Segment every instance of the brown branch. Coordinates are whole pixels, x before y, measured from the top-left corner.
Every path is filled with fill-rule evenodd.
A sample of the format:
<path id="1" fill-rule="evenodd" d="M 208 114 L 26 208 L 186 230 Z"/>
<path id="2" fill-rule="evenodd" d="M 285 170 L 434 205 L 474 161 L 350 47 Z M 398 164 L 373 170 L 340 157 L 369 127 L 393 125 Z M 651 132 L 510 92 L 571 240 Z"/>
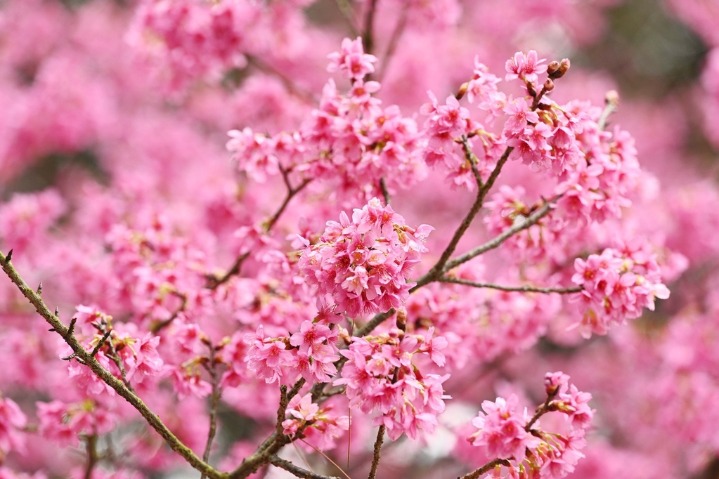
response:
<path id="1" fill-rule="evenodd" d="M 105 331 L 102 337 L 98 342 L 96 346 L 95 346 L 90 354 L 93 357 L 95 357 L 101 348 L 105 343 L 111 334 L 113 330 L 109 329 Z"/>
<path id="2" fill-rule="evenodd" d="M 390 196 L 389 191 L 386 185 L 385 179 L 381 178 L 379 182 L 379 188 L 382 195 L 385 203 L 385 205 L 389 205 L 391 199 Z"/>
<path id="3" fill-rule="evenodd" d="M 97 452 L 97 440 L 98 438 L 96 434 L 93 434 L 85 437 L 86 444 L 87 464 L 85 470 L 84 479 L 92 479 L 93 475 L 93 470 L 99 459 Z"/>
<path id="4" fill-rule="evenodd" d="M 191 466 L 211 479 L 225 479 L 226 475 L 218 471 L 206 463 L 179 439 L 169 429 L 155 413 L 151 411 L 145 403 L 119 379 L 103 367 L 80 343 L 75 336 L 68 334 L 69 328 L 64 325 L 57 316 L 50 311 L 40 296 L 27 285 L 5 255 L 0 252 L 0 265 L 5 273 L 20 291 L 52 328 L 56 332 L 62 337 L 72 350 L 74 355 L 80 362 L 88 367 L 104 382 L 138 411 L 149 425 L 153 429 L 163 438 L 170 448 L 184 458 Z"/>
<path id="5" fill-rule="evenodd" d="M 466 159 L 470 165 L 476 183 L 479 190 L 481 190 L 483 186 L 483 182 L 481 176 L 478 166 L 479 161 L 475 154 L 472 152 L 470 144 L 468 139 L 466 135 L 462 135 L 458 142 L 462 145 L 463 151 Z"/>
<path id="6" fill-rule="evenodd" d="M 238 468 L 231 472 L 226 477 L 229 479 L 243 479 L 248 477 L 262 467 L 270 462 L 270 458 L 275 455 L 283 447 L 291 442 L 287 436 L 282 435 L 280 436 L 275 432 L 266 440 L 262 444 L 255 453 L 245 458 Z"/>
<path id="7" fill-rule="evenodd" d="M 275 225 L 293 198 L 307 186 L 311 181 L 311 179 L 304 179 L 298 186 L 293 187 L 289 179 L 290 171 L 281 167 L 282 178 L 287 190 L 286 194 L 280 206 L 273 214 L 263 225 L 264 232 L 269 232 Z M 240 255 L 235 261 L 231 267 L 224 275 L 219 278 L 209 278 L 210 283 L 209 288 L 214 289 L 227 282 L 230 278 L 239 273 L 244 262 L 249 256 L 251 252 L 247 252 Z"/>
<path id="8" fill-rule="evenodd" d="M 422 277 L 417 282 L 410 290 L 410 294 L 423 286 L 438 279 L 446 269 L 445 266 L 456 249 L 459 242 L 482 207 L 486 196 L 494 184 L 504 165 L 507 161 L 513 149 L 512 147 L 507 147 L 486 182 L 478 190 L 476 198 L 469 211 L 456 230 L 450 242 L 442 253 L 439 259 L 431 269 Z"/>
<path id="9" fill-rule="evenodd" d="M 580 286 L 576 286 L 563 288 L 553 287 L 539 287 L 531 285 L 510 286 L 491 283 L 484 283 L 471 281 L 452 277 L 443 276 L 438 279 L 439 282 L 456 284 L 480 288 L 493 289 L 510 292 L 537 293 L 550 294 L 554 293 L 559 294 L 568 294 L 579 293 L 584 289 Z"/>
<path id="10" fill-rule="evenodd" d="M 459 479 L 477 479 L 483 474 L 488 472 L 495 467 L 502 465 L 508 467 L 511 465 L 509 461 L 505 459 L 495 459 L 477 469 L 465 475 L 458 478 Z"/>
<path id="11" fill-rule="evenodd" d="M 224 275 L 219 278 L 211 277 L 209 289 L 216 289 L 221 285 L 227 282 L 232 276 L 239 274 L 243 263 L 248 258 L 250 253 L 247 252 L 240 255 L 235 261 L 231 267 Z"/>
<path id="12" fill-rule="evenodd" d="M 292 199 L 308 185 L 311 181 L 311 179 L 304 179 L 299 185 L 295 187 L 292 186 L 289 179 L 289 171 L 283 168 L 281 168 L 282 175 L 287 191 L 285 198 L 280 206 L 272 216 L 272 217 L 265 222 L 264 227 L 265 232 L 269 232 L 280 218 Z"/>
<path id="13" fill-rule="evenodd" d="M 336 4 L 340 12 L 347 23 L 351 31 L 352 36 L 356 37 L 358 34 L 358 30 L 354 23 L 354 19 L 352 13 L 352 8 L 348 0 L 336 0 Z"/>
<path id="14" fill-rule="evenodd" d="M 408 8 L 403 8 L 400 14 L 400 17 L 392 33 L 386 49 L 384 55 L 381 60 L 381 66 L 377 76 L 379 81 L 381 82 L 385 75 L 388 69 L 388 67 L 395 53 L 400 40 L 405 30 L 407 19 Z"/>
<path id="15" fill-rule="evenodd" d="M 370 0 L 370 2 L 366 14 L 362 34 L 362 41 L 365 53 L 370 54 L 374 51 L 374 20 L 377 8 L 378 0 Z"/>
<path id="16" fill-rule="evenodd" d="M 384 438 L 385 426 L 380 424 L 377 435 L 375 443 L 374 442 L 372 461 L 370 471 L 367 479 L 375 479 L 377 470 L 379 464 L 382 446 Z"/>
<path id="17" fill-rule="evenodd" d="M 512 236 L 532 226 L 537 223 L 552 210 L 554 203 L 559 199 L 559 195 L 548 201 L 529 216 L 524 221 L 513 226 L 494 238 L 464 254 L 457 258 L 447 262 L 443 269 L 442 274 L 484 253 L 500 246 L 505 241 Z"/>
<path id="18" fill-rule="evenodd" d="M 295 396 L 305 383 L 305 379 L 301 377 L 293 386 L 288 393 L 287 386 L 283 385 L 280 388 L 280 400 L 276 416 L 275 430 L 257 449 L 253 454 L 245 458 L 238 468 L 229 474 L 230 479 L 238 479 L 245 478 L 255 472 L 264 465 L 270 462 L 271 457 L 277 454 L 283 446 L 293 441 L 288 436 L 284 435 L 282 423 L 285 420 L 287 407 L 291 398 Z"/>
<path id="19" fill-rule="evenodd" d="M 174 322 L 174 321 L 180 314 L 180 313 L 184 312 L 187 306 L 188 299 L 186 294 L 176 291 L 172 291 L 171 295 L 172 294 L 180 299 L 181 303 L 176 310 L 172 313 L 170 317 L 164 320 L 158 322 L 154 322 L 150 326 L 150 332 L 154 334 L 158 334 L 162 330 Z M 239 272 L 239 266 L 238 269 Z"/>
<path id="20" fill-rule="evenodd" d="M 310 105 L 314 105 L 319 101 L 312 92 L 298 85 L 295 81 L 279 70 L 258 57 L 253 55 L 246 55 L 247 63 L 258 70 L 266 74 L 274 76 L 278 79 L 289 93 L 304 102 Z"/>
<path id="21" fill-rule="evenodd" d="M 364 337 L 370 333 L 378 326 L 386 320 L 394 315 L 396 311 L 394 308 L 392 308 L 386 312 L 376 314 L 375 316 L 362 327 L 356 331 L 356 333 L 352 336 L 360 337 Z"/>
<path id="22" fill-rule="evenodd" d="M 269 463 L 275 466 L 285 470 L 300 478 L 307 479 L 339 479 L 337 476 L 326 476 L 312 472 L 297 466 L 291 462 L 274 455 L 269 458 Z"/>
<path id="23" fill-rule="evenodd" d="M 209 352 L 209 363 L 206 367 L 210 377 L 212 390 L 210 397 L 209 426 L 205 448 L 203 454 L 203 461 L 209 464 L 209 462 L 212 446 L 217 430 L 217 415 L 221 394 L 220 381 L 220 377 L 217 370 L 217 364 L 215 360 L 216 349 L 212 344 L 208 344 Z M 205 479 L 206 475 L 202 474 L 200 479 Z"/>

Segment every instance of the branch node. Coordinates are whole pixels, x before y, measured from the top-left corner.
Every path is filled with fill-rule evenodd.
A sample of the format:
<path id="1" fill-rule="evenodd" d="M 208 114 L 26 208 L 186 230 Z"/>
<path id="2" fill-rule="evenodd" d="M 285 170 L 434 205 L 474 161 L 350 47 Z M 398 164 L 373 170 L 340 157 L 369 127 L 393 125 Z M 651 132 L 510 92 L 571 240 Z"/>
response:
<path id="1" fill-rule="evenodd" d="M 111 329 L 105 332 L 102 337 L 98 343 L 94 348 L 90 354 L 90 356 L 94 358 L 104 344 L 112 333 Z"/>
<path id="2" fill-rule="evenodd" d="M 65 339 L 66 338 L 72 337 L 76 323 L 77 319 L 73 317 L 70 322 L 67 331 L 65 335 Z"/>

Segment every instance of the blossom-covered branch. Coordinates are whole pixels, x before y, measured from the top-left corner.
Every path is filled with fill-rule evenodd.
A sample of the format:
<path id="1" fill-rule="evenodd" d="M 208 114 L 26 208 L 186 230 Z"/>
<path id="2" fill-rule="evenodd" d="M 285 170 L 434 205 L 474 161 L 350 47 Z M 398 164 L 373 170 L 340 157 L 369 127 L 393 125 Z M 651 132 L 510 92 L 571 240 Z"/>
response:
<path id="1" fill-rule="evenodd" d="M 102 366 L 95 357 L 85 350 L 68 328 L 63 324 L 58 316 L 51 312 L 40 296 L 26 284 L 9 260 L 11 253 L 5 255 L 0 251 L 0 265 L 5 273 L 22 294 L 35 308 L 38 313 L 67 344 L 72 350 L 76 358 L 123 398 L 138 411 L 147 422 L 167 443 L 170 447 L 187 461 L 194 468 L 211 479 L 221 479 L 223 475 L 206 463 L 176 437 L 156 414 L 152 412 L 144 402 L 123 383 Z"/>

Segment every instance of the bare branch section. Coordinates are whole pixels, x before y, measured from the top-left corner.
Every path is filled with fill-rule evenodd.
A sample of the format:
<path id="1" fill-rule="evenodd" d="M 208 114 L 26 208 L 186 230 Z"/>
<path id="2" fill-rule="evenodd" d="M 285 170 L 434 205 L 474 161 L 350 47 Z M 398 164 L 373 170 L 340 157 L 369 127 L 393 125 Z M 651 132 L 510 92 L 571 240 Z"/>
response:
<path id="1" fill-rule="evenodd" d="M 536 224 L 551 211 L 555 203 L 560 197 L 556 197 L 548 201 L 529 216 L 523 221 L 513 226 L 491 240 L 452 260 L 446 262 L 442 272 L 446 272 L 486 252 L 498 247 L 512 236 Z"/>
<path id="2" fill-rule="evenodd" d="M 380 81 L 384 78 L 392 59 L 396 51 L 406 27 L 408 12 L 408 8 L 403 8 L 400 14 L 400 17 L 392 33 L 384 54 L 382 60 L 378 74 L 378 81 Z"/>
<path id="3" fill-rule="evenodd" d="M 487 180 L 478 190 L 477 195 L 469 211 L 458 227 L 449 243 L 434 266 L 422 277 L 417 282 L 417 284 L 410 289 L 410 293 L 429 283 L 437 280 L 447 269 L 445 266 L 456 249 L 457 246 L 483 205 L 486 197 L 488 193 L 494 184 L 502 169 L 508 160 L 513 148 L 507 147 L 500 158 Z"/>
<path id="4" fill-rule="evenodd" d="M 471 281 L 458 278 L 444 276 L 438 279 L 439 282 L 456 284 L 479 288 L 493 289 L 510 292 L 554 294 L 572 294 L 581 292 L 583 288 L 580 286 L 562 288 L 556 287 L 541 287 L 530 285 L 510 286 L 491 283 L 484 283 Z"/>
<path id="5" fill-rule="evenodd" d="M 209 363 L 205 366 L 210 376 L 212 389 L 210 397 L 209 423 L 208 434 L 205 447 L 202 458 L 204 462 L 209 463 L 212 446 L 217 430 L 217 420 L 219 403 L 222 393 L 220 385 L 220 376 L 217 369 L 216 354 L 216 349 L 214 345 L 208 343 L 209 353 Z M 201 479 L 206 479 L 205 474 L 201 474 Z"/>
<path id="6" fill-rule="evenodd" d="M 603 130 L 607 127 L 609 118 L 616 110 L 619 104 L 619 96 L 617 92 L 613 90 L 610 91 L 605 94 L 605 106 L 602 112 L 598 121 L 599 128 Z"/>
<path id="7" fill-rule="evenodd" d="M 264 232 L 269 232 L 275 225 L 293 198 L 305 188 L 311 181 L 311 179 L 306 179 L 296 186 L 292 185 L 289 178 L 290 171 L 281 167 L 282 177 L 286 187 L 286 194 L 280 206 L 273 214 L 263 225 Z M 239 273 L 244 262 L 249 256 L 251 252 L 247 252 L 240 255 L 235 261 L 228 271 L 222 276 L 218 278 L 209 278 L 209 289 L 215 289 L 227 282 L 232 277 Z"/>
<path id="8" fill-rule="evenodd" d="M 385 428 L 384 424 L 379 427 L 373 450 L 373 455 L 370 472 L 369 471 L 368 479 L 375 479 L 381 455 L 381 450 L 384 439 Z"/>
<path id="9" fill-rule="evenodd" d="M 270 464 L 283 469 L 291 473 L 297 477 L 305 479 L 339 479 L 337 476 L 329 476 L 317 474 L 297 466 L 291 462 L 274 455 L 269 458 Z"/>
<path id="10" fill-rule="evenodd" d="M 120 380 L 102 366 L 90 352 L 86 351 L 69 329 L 61 321 L 55 313 L 51 312 L 40 296 L 28 286 L 5 255 L 0 252 L 0 265 L 5 273 L 25 297 L 52 328 L 56 332 L 62 337 L 72 350 L 74 357 L 91 369 L 94 373 L 138 411 L 150 426 L 163 438 L 170 448 L 181 456 L 195 469 L 211 479 L 225 479 L 226 475 L 218 471 L 206 463 L 172 433 L 156 414 L 152 412 L 139 396 L 134 393 Z"/>
<path id="11" fill-rule="evenodd" d="M 374 50 L 374 22 L 378 0 L 371 0 L 367 9 L 363 28 L 362 37 L 365 53 L 371 54 Z"/>
<path id="12" fill-rule="evenodd" d="M 256 56 L 252 55 L 246 55 L 247 61 L 249 65 L 268 75 L 274 76 L 282 83 L 284 88 L 291 94 L 300 100 L 310 105 L 316 104 L 318 100 L 311 91 L 299 85 L 291 78 L 275 67 Z"/>
<path id="13" fill-rule="evenodd" d="M 496 459 L 491 461 L 483 466 L 465 475 L 458 478 L 459 479 L 477 479 L 484 474 L 487 473 L 497 466 L 505 466 L 507 467 L 511 465 L 509 461 L 505 459 Z"/>

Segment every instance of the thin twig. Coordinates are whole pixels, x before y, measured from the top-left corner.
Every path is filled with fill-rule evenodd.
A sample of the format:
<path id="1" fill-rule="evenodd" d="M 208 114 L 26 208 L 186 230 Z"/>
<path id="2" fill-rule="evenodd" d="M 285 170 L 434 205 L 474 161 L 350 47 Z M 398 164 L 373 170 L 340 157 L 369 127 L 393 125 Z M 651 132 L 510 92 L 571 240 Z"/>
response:
<path id="1" fill-rule="evenodd" d="M 619 97 L 617 92 L 611 89 L 605 96 L 605 106 L 602 112 L 598 121 L 598 125 L 600 130 L 604 130 L 607 126 L 609 117 L 615 112 L 618 106 L 619 102 Z"/>
<path id="2" fill-rule="evenodd" d="M 490 190 L 493 186 L 497 178 L 501 172 L 503 167 L 506 163 L 508 161 L 509 157 L 514 149 L 513 147 L 507 147 L 504 151 L 497 163 L 497 164 L 491 173 L 486 182 L 480 189 L 479 194 L 482 200 L 483 201 Z"/>
<path id="3" fill-rule="evenodd" d="M 389 191 L 386 185 L 386 182 L 384 178 L 381 178 L 379 182 L 379 187 L 381 194 L 382 194 L 385 205 L 389 205 L 391 199 L 390 196 Z"/>
<path id="4" fill-rule="evenodd" d="M 365 53 L 370 54 L 374 51 L 374 20 L 377 8 L 378 0 L 370 0 L 365 17 L 362 34 L 362 40 Z"/>
<path id="5" fill-rule="evenodd" d="M 379 81 L 382 81 L 388 69 L 388 67 L 395 53 L 400 40 L 405 30 L 407 19 L 408 8 L 403 8 L 400 14 L 400 17 L 392 33 L 383 57 L 382 56 L 380 69 L 377 76 Z"/>
<path id="6" fill-rule="evenodd" d="M 511 464 L 508 460 L 504 459 L 495 459 L 477 469 L 465 475 L 458 478 L 459 479 L 477 479 L 482 475 L 488 472 L 495 467 L 502 465 L 508 468 Z"/>
<path id="7" fill-rule="evenodd" d="M 527 423 L 525 426 L 525 431 L 530 432 L 533 425 L 538 421 L 540 417 L 547 413 L 551 411 L 550 404 L 556 396 L 559 390 L 560 389 L 556 389 L 552 394 L 548 394 L 543 404 L 536 408 L 535 412 L 533 416 Z"/>
<path id="8" fill-rule="evenodd" d="M 352 8 L 348 0 L 336 0 L 336 2 L 338 9 L 347 23 L 350 29 L 353 37 L 358 35 L 358 30 L 354 23 L 354 20 L 352 12 Z"/>
<path id="9" fill-rule="evenodd" d="M 212 446 L 217 430 L 217 416 L 220 398 L 221 397 L 220 378 L 217 369 L 217 364 L 215 361 L 215 356 L 216 352 L 215 348 L 212 344 L 208 344 L 209 352 L 209 363 L 206 367 L 210 377 L 212 390 L 210 397 L 209 424 L 208 434 L 205 447 L 203 454 L 203 461 L 209 464 L 209 462 Z M 205 479 L 206 475 L 202 474 L 200 479 Z"/>
<path id="10" fill-rule="evenodd" d="M 149 329 L 153 334 L 157 334 L 165 328 L 172 324 L 179 315 L 187 309 L 188 299 L 186 294 L 176 291 L 172 291 L 172 294 L 177 297 L 181 300 L 181 304 L 175 310 L 170 317 L 164 320 L 151 324 Z"/>
<path id="11" fill-rule="evenodd" d="M 111 334 L 113 330 L 109 329 L 105 331 L 102 337 L 97 344 L 93 349 L 91 353 L 90 353 L 92 357 L 95 357 L 101 348 L 105 343 Z"/>
<path id="12" fill-rule="evenodd" d="M 269 463 L 275 466 L 285 470 L 300 478 L 307 479 L 340 479 L 336 476 L 328 476 L 314 473 L 310 471 L 297 466 L 291 462 L 274 455 L 269 457 Z"/>
<path id="13" fill-rule="evenodd" d="M 93 475 L 93 470 L 99 459 L 97 452 L 97 440 L 98 438 L 96 434 L 93 434 L 85 437 L 86 445 L 87 460 L 87 464 L 85 470 L 84 479 L 92 479 Z"/>
<path id="14" fill-rule="evenodd" d="M 513 149 L 512 147 L 507 147 L 485 183 L 479 188 L 474 202 L 465 217 L 456 230 L 450 242 L 442 253 L 439 259 L 431 269 L 422 277 L 417 282 L 409 291 L 411 293 L 423 286 L 437 279 L 447 270 L 445 266 L 456 249 L 459 242 L 482 207 L 487 194 L 494 184 L 504 165 L 507 161 Z"/>
<path id="15" fill-rule="evenodd" d="M 383 322 L 394 315 L 396 311 L 394 308 L 392 308 L 386 312 L 376 314 L 371 320 L 367 322 L 364 326 L 357 330 L 354 336 L 359 337 L 364 337 L 370 333 L 378 326 Z"/>
<path id="16" fill-rule="evenodd" d="M 281 168 L 282 177 L 287 189 L 286 194 L 280 206 L 270 218 L 264 223 L 263 228 L 268 233 L 275 225 L 293 198 L 307 186 L 311 181 L 311 179 L 304 179 L 298 186 L 293 187 L 289 179 L 289 170 Z M 239 273 L 244 262 L 250 255 L 250 252 L 245 252 L 238 257 L 228 271 L 224 275 L 219 278 L 210 278 L 210 282 L 209 289 L 215 289 L 227 282 L 230 278 Z"/>
<path id="17" fill-rule="evenodd" d="M 439 282 L 456 284 L 469 286 L 477 288 L 482 288 L 493 289 L 510 292 L 536 293 L 553 294 L 551 293 L 562 294 L 568 294 L 579 293 L 584 289 L 580 286 L 568 287 L 564 288 L 554 287 L 539 287 L 531 285 L 510 286 L 491 283 L 476 282 L 452 277 L 443 276 L 438 279 Z"/>
<path id="18" fill-rule="evenodd" d="M 311 182 L 311 179 L 304 179 L 297 187 L 293 187 L 289 181 L 289 172 L 283 168 L 282 171 L 283 180 L 287 188 L 287 193 L 280 206 L 272 216 L 264 225 L 265 232 L 268 232 L 272 229 L 289 204 L 291 200 Z"/>
<path id="19" fill-rule="evenodd" d="M 498 247 L 509 238 L 518 233 L 536 224 L 551 211 L 555 203 L 560 198 L 558 196 L 545 202 L 545 204 L 539 208 L 523 221 L 513 226 L 494 238 L 462 255 L 454 259 L 447 262 L 443 269 L 443 273 L 448 271 L 478 256 Z"/>
<path id="20" fill-rule="evenodd" d="M 283 385 L 280 388 L 280 397 L 279 406 L 277 411 L 276 424 L 275 426 L 276 434 L 280 435 L 283 434 L 283 428 L 282 424 L 285 419 L 286 415 L 286 410 L 289 404 L 289 400 L 287 392 L 287 386 Z"/>
<path id="21" fill-rule="evenodd" d="M 0 252 L 0 265 L 5 273 L 36 310 L 57 333 L 62 337 L 72 350 L 75 357 L 81 362 L 86 365 L 104 382 L 138 411 L 150 426 L 163 438 L 170 448 L 184 458 L 191 466 L 211 479 L 225 479 L 225 475 L 221 473 L 206 463 L 200 458 L 176 436 L 169 429 L 155 413 L 151 411 L 145 403 L 119 379 L 107 370 L 87 351 L 73 335 L 68 335 L 69 328 L 64 325 L 57 316 L 52 313 L 39 295 L 28 286 L 13 266 L 7 261 L 7 257 Z"/>
<path id="22" fill-rule="evenodd" d="M 288 92 L 302 101 L 310 105 L 315 105 L 319 100 L 308 90 L 300 86 L 285 74 L 273 66 L 265 62 L 258 57 L 251 55 L 246 55 L 247 63 L 260 71 L 278 78 Z"/>
<path id="23" fill-rule="evenodd" d="M 215 289 L 227 282 L 232 276 L 239 274 L 243 263 L 248 258 L 250 253 L 246 252 L 237 257 L 235 261 L 231 267 L 224 275 L 219 278 L 211 278 L 209 289 Z"/>
<path id="24" fill-rule="evenodd" d="M 373 450 L 373 454 L 371 466 L 369 474 L 367 479 L 375 479 L 380 459 L 381 454 L 381 450 L 384 438 L 385 427 L 384 425 L 380 425 L 374 445 Z"/>
<path id="25" fill-rule="evenodd" d="M 483 189 L 483 183 L 480 172 L 478 166 L 479 161 L 475 154 L 471 151 L 471 146 L 468 139 L 466 135 L 462 135 L 459 142 L 462 145 L 464 154 L 466 159 L 470 165 L 476 183 L 479 190 Z"/>
<path id="26" fill-rule="evenodd" d="M 283 447 L 292 441 L 286 436 L 278 436 L 276 432 L 267 438 L 256 452 L 244 459 L 240 466 L 226 476 L 229 479 L 245 479 L 265 465 L 270 462 L 270 458 L 275 455 Z"/>
<path id="27" fill-rule="evenodd" d="M 275 430 L 257 449 L 253 454 L 245 458 L 241 464 L 233 471 L 228 475 L 229 479 L 242 479 L 247 477 L 255 472 L 261 467 L 269 462 L 271 457 L 281 450 L 283 446 L 293 441 L 288 436 L 284 435 L 282 423 L 285 419 L 286 415 L 286 410 L 290 399 L 296 395 L 306 381 L 302 378 L 295 383 L 288 394 L 287 386 L 283 385 L 280 388 L 280 400 L 276 416 Z"/>

